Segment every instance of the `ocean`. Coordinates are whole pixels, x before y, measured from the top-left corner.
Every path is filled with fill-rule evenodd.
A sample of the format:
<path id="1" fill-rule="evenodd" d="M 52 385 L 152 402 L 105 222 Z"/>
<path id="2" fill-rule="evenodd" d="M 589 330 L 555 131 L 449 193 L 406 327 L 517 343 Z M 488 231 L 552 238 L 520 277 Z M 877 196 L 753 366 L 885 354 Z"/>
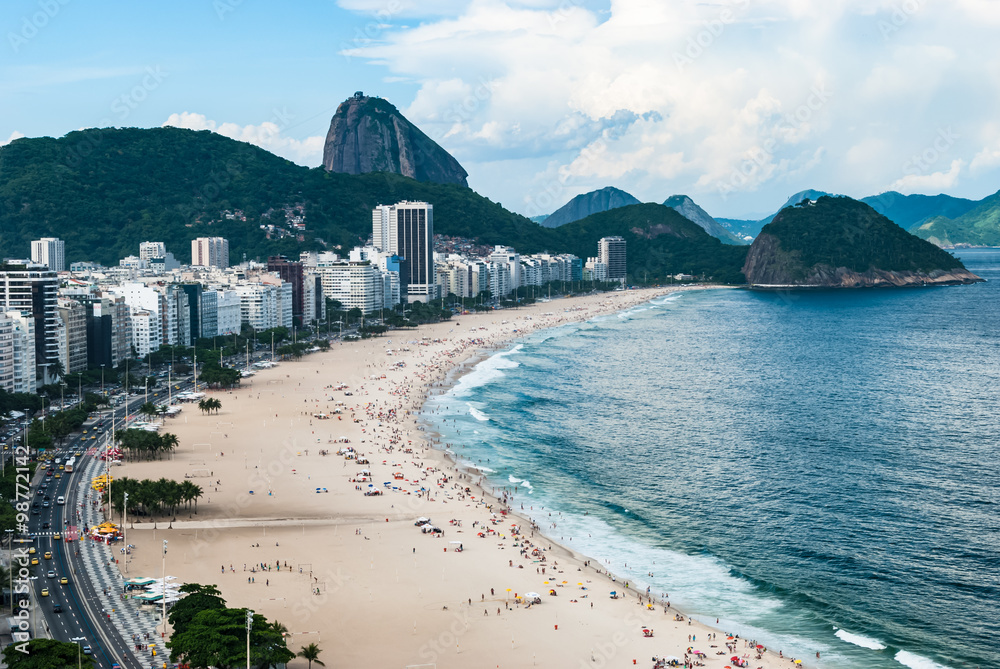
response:
<path id="1" fill-rule="evenodd" d="M 994 645 L 1000 628 L 1000 412 L 1000 250 L 976 249 L 958 252 L 969 269 L 989 281 L 975 286 L 773 294 L 726 289 L 674 294 L 622 313 L 534 333 L 480 363 L 450 391 L 429 401 L 425 416 L 460 460 L 490 469 L 489 485 L 509 487 L 546 534 L 655 594 L 668 593 L 672 605 L 722 629 L 822 667 L 920 669 L 1000 666 Z"/>

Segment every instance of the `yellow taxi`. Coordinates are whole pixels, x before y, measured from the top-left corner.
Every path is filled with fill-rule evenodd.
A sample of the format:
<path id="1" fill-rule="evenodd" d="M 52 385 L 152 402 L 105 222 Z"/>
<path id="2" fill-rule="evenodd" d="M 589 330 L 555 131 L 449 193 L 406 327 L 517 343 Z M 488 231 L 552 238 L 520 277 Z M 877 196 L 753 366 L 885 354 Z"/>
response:
<path id="1" fill-rule="evenodd" d="M 63 465 L 59 465 L 59 470 L 64 470 L 65 468 L 65 466 Z"/>
<path id="2" fill-rule="evenodd" d="M 35 547 L 30 547 L 28 553 L 32 555 L 36 554 L 36 550 Z"/>
<path id="3" fill-rule="evenodd" d="M 73 454 L 78 457 L 79 457 L 83 455 L 84 454 L 80 451 L 78 451 Z"/>
<path id="4" fill-rule="evenodd" d="M 90 439 L 92 440 L 96 440 L 96 434 L 95 436 L 91 436 Z"/>
<path id="5" fill-rule="evenodd" d="M 82 431 L 82 434 L 87 434 L 87 430 L 86 429 Z"/>
<path id="6" fill-rule="evenodd" d="M 57 473 L 54 474 L 54 478 L 61 478 L 61 474 L 57 472 Z"/>
<path id="7" fill-rule="evenodd" d="M 52 558 L 52 554 L 50 551 L 46 551 L 44 554 L 44 558 L 47 560 L 51 560 Z"/>
<path id="8" fill-rule="evenodd" d="M 57 541 L 61 540 L 61 534 L 59 533 L 55 533 L 52 538 L 53 538 L 53 540 Z"/>
<path id="9" fill-rule="evenodd" d="M 63 585 L 68 585 L 69 582 L 67 576 L 66 578 L 65 576 L 60 578 L 60 584 Z"/>
<path id="10" fill-rule="evenodd" d="M 41 596 L 43 597 L 47 597 L 49 596 L 49 592 L 48 588 L 43 588 L 41 591 Z"/>
<path id="11" fill-rule="evenodd" d="M 36 566 L 39 564 L 39 561 L 37 557 L 31 559 L 31 565 Z"/>

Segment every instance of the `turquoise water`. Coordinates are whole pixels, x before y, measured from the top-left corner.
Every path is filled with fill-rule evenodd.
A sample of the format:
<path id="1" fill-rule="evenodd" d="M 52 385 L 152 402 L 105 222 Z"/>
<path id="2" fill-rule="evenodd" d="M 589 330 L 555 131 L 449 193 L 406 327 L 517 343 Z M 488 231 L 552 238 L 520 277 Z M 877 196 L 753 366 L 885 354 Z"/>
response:
<path id="1" fill-rule="evenodd" d="M 997 420 L 1000 395 L 1000 250 L 975 250 L 960 253 L 969 268 L 990 281 L 981 285 L 947 288 L 781 294 L 723 290 L 676 294 L 623 313 L 537 333 L 482 363 L 449 393 L 430 401 L 427 417 L 461 458 L 490 468 L 492 485 L 517 487 L 517 500 L 548 534 L 656 593 L 669 593 L 671 603 L 707 621 L 800 658 L 823 654 L 818 667 L 998 667 L 993 645 L 1000 626 L 1000 469 Z"/>

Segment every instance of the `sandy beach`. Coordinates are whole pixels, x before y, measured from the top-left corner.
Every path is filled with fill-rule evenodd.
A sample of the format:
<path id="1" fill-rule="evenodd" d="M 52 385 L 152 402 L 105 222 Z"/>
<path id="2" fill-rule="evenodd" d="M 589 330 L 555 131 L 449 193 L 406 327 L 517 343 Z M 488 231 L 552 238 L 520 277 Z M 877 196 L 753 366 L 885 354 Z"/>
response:
<path id="1" fill-rule="evenodd" d="M 517 310 L 458 316 L 450 321 L 363 341 L 334 344 L 329 352 L 312 354 L 257 373 L 238 390 L 212 392 L 223 404 L 218 414 L 202 415 L 192 403 L 162 428 L 177 435 L 181 445 L 171 460 L 125 464 L 112 470 L 116 477 L 190 479 L 205 490 L 196 510 L 178 509 L 176 520 L 129 522 L 128 543 L 136 545 L 126 576 L 160 577 L 162 539 L 170 540 L 165 572 L 181 581 L 218 585 L 230 607 L 248 607 L 288 627 L 290 650 L 317 642 L 327 667 L 650 667 L 652 656 L 683 658 L 690 647 L 704 652 L 704 667 L 731 667 L 730 657 L 746 655 L 751 667 L 793 667 L 792 660 L 767 652 L 759 660 L 743 639 L 735 640 L 735 653 L 726 648 L 725 631 L 676 617 L 684 614 L 635 592 L 546 537 L 477 486 L 475 473 L 458 471 L 419 422 L 419 410 L 428 394 L 446 391 L 464 364 L 535 330 L 625 309 L 680 288 L 634 291 L 555 300 Z M 444 535 L 423 534 L 414 524 L 418 517 L 429 517 Z M 542 603 L 528 607 L 514 597 L 539 592 Z M 337 454 L 349 446 L 366 463 Z M 627 594 L 611 600 L 612 590 Z"/>

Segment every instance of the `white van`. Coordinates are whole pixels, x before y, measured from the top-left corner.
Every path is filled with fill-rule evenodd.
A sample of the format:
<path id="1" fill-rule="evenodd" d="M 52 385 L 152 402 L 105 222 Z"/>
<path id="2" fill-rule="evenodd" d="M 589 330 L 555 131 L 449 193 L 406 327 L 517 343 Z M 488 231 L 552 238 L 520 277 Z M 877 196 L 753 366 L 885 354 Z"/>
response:
<path id="1" fill-rule="evenodd" d="M 64 505 L 65 503 L 65 498 L 62 496 L 58 496 L 57 499 L 57 504 L 60 505 Z"/>

